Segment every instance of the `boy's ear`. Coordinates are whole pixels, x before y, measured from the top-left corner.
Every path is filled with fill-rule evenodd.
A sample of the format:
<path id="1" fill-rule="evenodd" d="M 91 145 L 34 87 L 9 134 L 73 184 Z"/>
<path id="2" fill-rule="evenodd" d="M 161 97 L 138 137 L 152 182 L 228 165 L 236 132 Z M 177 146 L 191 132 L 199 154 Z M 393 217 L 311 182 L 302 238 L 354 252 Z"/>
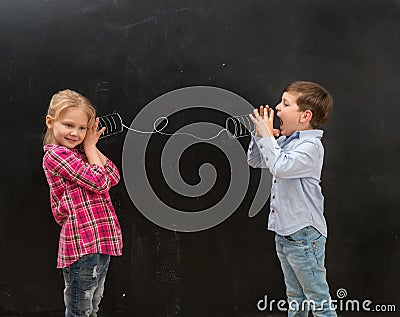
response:
<path id="1" fill-rule="evenodd" d="M 53 126 L 53 121 L 51 120 L 53 120 L 50 115 L 46 115 L 46 125 L 48 129 L 51 129 Z"/>
<path id="2" fill-rule="evenodd" d="M 300 122 L 304 122 L 305 123 L 310 122 L 313 116 L 313 114 L 311 110 L 305 110 L 301 117 Z"/>

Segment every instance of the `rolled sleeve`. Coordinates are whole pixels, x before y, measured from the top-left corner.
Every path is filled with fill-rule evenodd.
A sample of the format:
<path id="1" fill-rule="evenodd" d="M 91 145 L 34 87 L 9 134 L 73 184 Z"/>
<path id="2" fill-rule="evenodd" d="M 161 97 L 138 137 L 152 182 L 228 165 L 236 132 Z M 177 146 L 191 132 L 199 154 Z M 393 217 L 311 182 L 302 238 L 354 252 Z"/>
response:
<path id="1" fill-rule="evenodd" d="M 256 136 L 252 133 L 251 141 L 250 141 L 247 153 L 247 161 L 250 166 L 254 168 L 264 168 L 268 167 L 267 161 L 265 159 L 260 151 L 260 146 L 259 148 L 258 141 L 262 138 L 260 138 Z"/>
<path id="2" fill-rule="evenodd" d="M 116 185 L 118 184 L 120 180 L 120 176 L 119 172 L 117 168 L 113 162 L 107 158 L 106 163 L 104 167 L 107 174 L 109 178 L 111 187 Z"/>
<path id="3" fill-rule="evenodd" d="M 264 159 L 266 165 L 271 168 L 274 164 L 277 158 L 282 150 L 276 141 L 274 137 L 271 136 L 267 137 L 260 138 L 256 141 L 259 149 L 260 149 L 261 154 Z"/>

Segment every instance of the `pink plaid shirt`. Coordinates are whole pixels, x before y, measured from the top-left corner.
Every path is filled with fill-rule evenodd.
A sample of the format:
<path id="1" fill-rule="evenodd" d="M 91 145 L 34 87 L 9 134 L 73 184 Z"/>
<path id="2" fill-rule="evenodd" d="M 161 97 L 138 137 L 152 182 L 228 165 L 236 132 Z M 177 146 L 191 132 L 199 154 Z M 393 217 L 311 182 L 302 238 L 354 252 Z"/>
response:
<path id="1" fill-rule="evenodd" d="M 122 254 L 122 236 L 120 226 L 109 195 L 109 189 L 119 182 L 120 176 L 116 167 L 108 158 L 104 167 L 89 164 L 83 151 L 79 149 L 70 149 L 52 144 L 44 145 L 43 167 L 50 189 L 50 200 L 52 212 L 56 221 L 61 227 L 58 255 L 57 268 L 67 267 L 84 255 L 96 253 L 106 254 L 117 256 Z"/>

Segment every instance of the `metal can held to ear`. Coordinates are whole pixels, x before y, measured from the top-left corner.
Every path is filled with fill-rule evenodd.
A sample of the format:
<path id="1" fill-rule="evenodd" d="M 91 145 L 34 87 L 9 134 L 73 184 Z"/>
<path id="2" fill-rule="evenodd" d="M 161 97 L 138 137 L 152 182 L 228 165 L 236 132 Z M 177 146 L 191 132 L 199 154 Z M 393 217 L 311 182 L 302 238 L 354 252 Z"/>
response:
<path id="1" fill-rule="evenodd" d="M 119 114 L 115 112 L 114 113 L 99 117 L 99 121 L 98 130 L 103 129 L 101 128 L 106 127 L 106 129 L 100 137 L 100 139 L 119 133 L 123 131 L 123 125 L 122 120 Z"/>

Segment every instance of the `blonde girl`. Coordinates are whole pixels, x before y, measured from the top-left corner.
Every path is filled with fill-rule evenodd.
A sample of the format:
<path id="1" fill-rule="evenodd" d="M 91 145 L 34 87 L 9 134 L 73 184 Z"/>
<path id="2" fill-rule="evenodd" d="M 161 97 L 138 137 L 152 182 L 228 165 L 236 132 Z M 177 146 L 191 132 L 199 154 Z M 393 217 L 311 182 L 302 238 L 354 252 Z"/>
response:
<path id="1" fill-rule="evenodd" d="M 97 131 L 99 121 L 94 108 L 87 98 L 74 91 L 67 89 L 54 94 L 51 100 L 46 119 L 47 130 L 43 140 L 44 155 L 43 160 L 43 167 L 50 189 L 50 203 L 53 216 L 61 228 L 59 240 L 57 267 L 62 270 L 65 283 L 64 300 L 66 308 L 65 317 L 91 316 L 96 317 L 104 289 L 104 285 L 111 256 L 118 256 L 122 254 L 122 236 L 120 226 L 109 195 L 110 188 L 119 182 L 120 176 L 117 168 L 107 157 L 98 150 L 97 145 L 98 140 L 104 129 Z"/>

